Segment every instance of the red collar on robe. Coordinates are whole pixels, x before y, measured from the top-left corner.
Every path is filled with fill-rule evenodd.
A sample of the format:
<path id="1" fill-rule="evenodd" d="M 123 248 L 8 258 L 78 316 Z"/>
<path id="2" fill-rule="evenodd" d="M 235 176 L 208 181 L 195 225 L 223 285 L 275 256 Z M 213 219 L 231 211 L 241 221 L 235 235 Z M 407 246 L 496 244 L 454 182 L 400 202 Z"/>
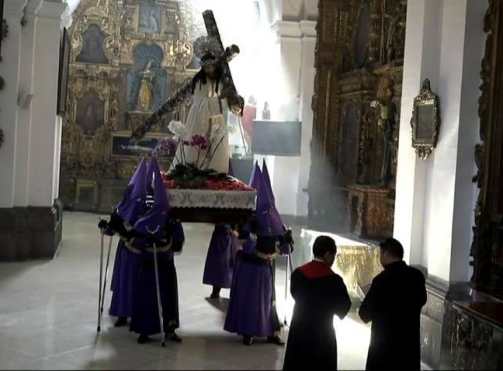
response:
<path id="1" fill-rule="evenodd" d="M 331 276 L 335 274 L 328 265 L 322 262 L 316 261 L 312 261 L 306 264 L 298 269 L 303 273 L 306 278 L 311 279 L 317 279 L 326 277 Z"/>

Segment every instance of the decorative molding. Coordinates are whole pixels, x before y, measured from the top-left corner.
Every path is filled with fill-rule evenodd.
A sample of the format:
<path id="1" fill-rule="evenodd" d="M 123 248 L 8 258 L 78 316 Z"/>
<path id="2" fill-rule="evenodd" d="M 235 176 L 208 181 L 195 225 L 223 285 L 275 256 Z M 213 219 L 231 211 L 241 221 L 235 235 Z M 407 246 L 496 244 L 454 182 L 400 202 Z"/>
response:
<path id="1" fill-rule="evenodd" d="M 274 23 L 271 27 L 276 33 L 278 38 L 300 38 L 302 35 L 301 27 L 299 22 L 291 21 L 285 21 L 279 20 Z"/>

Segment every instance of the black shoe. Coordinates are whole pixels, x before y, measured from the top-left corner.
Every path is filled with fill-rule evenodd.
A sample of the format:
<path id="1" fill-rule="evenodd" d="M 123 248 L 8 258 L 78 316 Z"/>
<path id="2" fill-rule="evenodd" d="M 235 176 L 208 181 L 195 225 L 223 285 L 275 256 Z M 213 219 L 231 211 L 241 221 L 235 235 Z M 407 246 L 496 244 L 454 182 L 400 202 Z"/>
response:
<path id="1" fill-rule="evenodd" d="M 270 336 L 267 338 L 267 342 L 271 344 L 274 344 L 280 346 L 284 346 L 285 344 L 280 337 L 276 335 L 277 336 Z"/>
<path id="2" fill-rule="evenodd" d="M 127 317 L 118 317 L 118 318 L 114 325 L 116 327 L 122 327 L 127 326 L 128 322 L 127 321 Z"/>
<path id="3" fill-rule="evenodd" d="M 176 332 L 172 331 L 174 332 L 166 334 L 166 339 L 170 341 L 178 343 L 182 343 L 182 338 L 177 335 Z"/>
<path id="4" fill-rule="evenodd" d="M 215 287 L 214 285 L 212 292 L 210 296 L 210 299 L 219 299 L 220 297 L 220 293 L 221 289 L 219 287 Z"/>
<path id="5" fill-rule="evenodd" d="M 243 336 L 243 344 L 249 346 L 251 346 L 253 343 L 253 337 L 247 336 Z"/>
<path id="6" fill-rule="evenodd" d="M 150 339 L 148 335 L 143 335 L 143 334 L 139 336 L 137 340 L 138 344 L 144 344 L 150 341 Z"/>

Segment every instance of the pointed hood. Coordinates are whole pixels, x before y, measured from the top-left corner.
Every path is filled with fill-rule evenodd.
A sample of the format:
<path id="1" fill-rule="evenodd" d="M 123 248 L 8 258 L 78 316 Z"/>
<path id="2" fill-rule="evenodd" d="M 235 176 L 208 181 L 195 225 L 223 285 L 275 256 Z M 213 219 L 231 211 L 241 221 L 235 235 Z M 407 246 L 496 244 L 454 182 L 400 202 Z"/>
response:
<path id="1" fill-rule="evenodd" d="M 263 161 L 262 170 L 263 180 L 268 192 L 272 203 L 275 204 L 275 199 L 274 194 L 272 189 L 272 185 L 267 166 L 265 159 Z"/>
<path id="2" fill-rule="evenodd" d="M 159 167 L 156 158 L 151 158 L 151 163 L 153 182 L 153 193 L 154 203 L 151 209 L 140 219 L 135 223 L 134 227 L 136 231 L 144 235 L 154 235 L 160 237 L 164 232 L 167 220 L 169 205 L 166 190 L 162 180 Z"/>
<path id="3" fill-rule="evenodd" d="M 258 236 L 282 236 L 285 230 L 280 216 L 275 206 L 270 194 L 264 178 L 261 172 L 259 172 L 257 181 L 258 185 L 257 190 L 257 198 L 256 215 L 258 227 Z"/>
<path id="4" fill-rule="evenodd" d="M 122 201 L 116 206 L 116 213 L 125 221 L 132 225 L 145 213 L 146 209 L 145 201 L 146 195 L 146 162 L 143 158 L 130 180 L 125 192 L 124 193 Z"/>
<path id="5" fill-rule="evenodd" d="M 259 168 L 258 162 L 256 162 L 249 181 L 249 186 L 257 190 L 258 190 L 259 182 L 259 178 L 260 178 L 262 174 L 261 173 L 260 166 Z"/>

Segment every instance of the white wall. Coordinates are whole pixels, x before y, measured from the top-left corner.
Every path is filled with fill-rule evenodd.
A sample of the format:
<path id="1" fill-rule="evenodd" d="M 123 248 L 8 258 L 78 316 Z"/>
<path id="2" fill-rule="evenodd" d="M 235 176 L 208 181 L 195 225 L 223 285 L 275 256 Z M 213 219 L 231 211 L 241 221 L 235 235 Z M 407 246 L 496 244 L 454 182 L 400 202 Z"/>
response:
<path id="1" fill-rule="evenodd" d="M 430 275 L 449 281 L 467 281 L 469 268 L 468 261 L 474 201 L 474 188 L 471 182 L 473 171 L 473 152 L 477 134 L 478 118 L 479 75 L 484 39 L 481 25 L 487 4 L 485 0 L 475 2 L 466 0 L 417 0 L 408 3 L 402 103 L 398 161 L 394 235 L 404 243 L 409 262 L 426 266 Z M 421 81 L 430 77 L 432 90 L 440 96 L 441 106 L 441 125 L 438 145 L 428 160 L 422 161 L 416 157 L 411 146 L 411 134 L 410 121 L 414 96 L 418 94 Z"/>

